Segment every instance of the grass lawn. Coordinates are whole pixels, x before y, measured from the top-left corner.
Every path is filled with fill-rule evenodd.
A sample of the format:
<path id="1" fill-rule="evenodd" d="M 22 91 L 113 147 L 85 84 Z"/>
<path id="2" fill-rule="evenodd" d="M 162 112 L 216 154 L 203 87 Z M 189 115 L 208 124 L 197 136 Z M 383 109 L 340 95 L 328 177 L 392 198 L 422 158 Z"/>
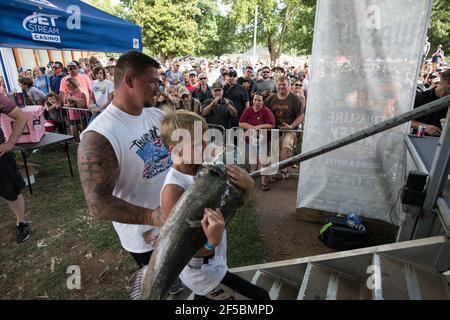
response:
<path id="1" fill-rule="evenodd" d="M 16 244 L 14 225 L 15 219 L 4 201 L 0 201 L 0 299 L 126 299 L 128 279 L 136 269 L 135 263 L 129 254 L 122 249 L 111 223 L 92 219 L 87 210 L 76 167 L 76 145 L 71 145 L 71 156 L 75 177 L 71 179 L 64 152 L 60 148 L 50 147 L 42 150 L 30 156 L 29 162 L 39 165 L 33 190 L 33 195 L 29 195 L 28 188 L 23 189 L 27 210 L 27 218 L 30 222 L 32 232 L 29 240 L 21 244 Z M 228 267 L 234 267 L 264 262 L 263 250 L 251 203 L 247 203 L 236 215 L 228 230 Z M 69 290 L 66 284 L 72 273 L 67 273 L 69 266 L 79 266 L 81 273 L 81 289 Z M 19 154 L 16 161 L 21 161 Z"/>

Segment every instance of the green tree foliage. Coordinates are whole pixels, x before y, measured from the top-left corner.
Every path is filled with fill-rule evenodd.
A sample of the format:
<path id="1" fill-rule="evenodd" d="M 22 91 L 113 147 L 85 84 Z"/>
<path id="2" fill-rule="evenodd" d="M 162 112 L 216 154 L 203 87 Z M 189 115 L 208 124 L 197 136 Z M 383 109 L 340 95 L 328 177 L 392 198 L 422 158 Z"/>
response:
<path id="1" fill-rule="evenodd" d="M 160 58 L 164 61 L 175 56 L 181 56 L 189 54 L 208 57 L 221 56 L 228 53 L 242 52 L 251 48 L 253 44 L 254 20 L 255 6 L 258 5 L 258 32 L 257 36 L 258 44 L 268 46 L 273 62 L 284 52 L 297 55 L 304 54 L 311 54 L 316 8 L 316 0 L 224 0 L 220 1 L 208 0 L 121 0 L 121 5 L 112 5 L 110 0 L 83 0 L 102 10 L 138 24 L 142 27 L 142 34 L 145 51 Z M 450 19 L 449 0 L 434 0 L 432 15 L 428 34 L 434 51 L 438 44 L 443 44 L 445 50 L 450 50 Z M 231 11 L 225 16 L 220 13 L 218 3 L 223 3 L 231 6 Z"/>
<path id="2" fill-rule="evenodd" d="M 230 0 L 227 2 L 232 5 L 232 10 L 229 17 L 234 21 L 238 27 L 238 33 L 248 32 L 249 29 L 253 30 L 253 25 L 255 6 L 258 5 L 258 31 L 257 33 L 258 43 L 268 47 L 272 62 L 278 59 L 285 48 L 294 53 L 307 53 L 311 50 L 313 23 L 314 25 L 315 1 L 308 0 Z M 249 48 L 252 44 L 251 35 L 247 39 Z M 299 45 L 306 45 L 306 48 L 299 48 Z"/>
<path id="3" fill-rule="evenodd" d="M 196 45 L 195 49 L 194 54 L 200 56 L 210 56 L 214 55 L 211 47 L 212 43 L 220 41 L 220 33 L 218 27 L 219 9 L 217 5 L 216 1 L 208 0 L 198 0 L 197 6 L 199 10 L 199 14 L 194 17 L 194 19 L 197 24 L 198 28 L 196 36 Z"/>
<path id="4" fill-rule="evenodd" d="M 310 55 L 312 51 L 313 34 L 314 28 L 316 8 L 315 3 L 300 3 L 298 6 L 298 10 L 296 15 L 292 24 L 292 28 L 289 29 L 286 36 L 285 52 L 290 54 L 297 55 Z"/>
<path id="5" fill-rule="evenodd" d="M 450 5 L 449 0 L 434 0 L 430 24 L 428 33 L 431 44 L 431 48 L 430 55 L 434 52 L 439 44 L 442 44 L 447 56 L 450 49 Z"/>
<path id="6" fill-rule="evenodd" d="M 82 1 L 96 8 L 126 20 L 131 22 L 135 22 L 134 21 L 130 12 L 127 8 L 119 4 L 112 5 L 111 0 L 84 0 Z"/>
<path id="7" fill-rule="evenodd" d="M 181 56 L 191 54 L 195 52 L 197 41 L 196 37 L 198 30 L 198 25 L 195 19 L 200 13 L 200 9 L 197 7 L 198 1 L 181 1 L 159 0 L 152 1 L 144 0 L 137 0 L 134 4 L 133 9 L 133 13 L 135 20 L 142 28 L 142 39 L 143 43 L 152 54 L 159 57 L 163 63 L 167 60 L 171 61 L 176 56 Z"/>

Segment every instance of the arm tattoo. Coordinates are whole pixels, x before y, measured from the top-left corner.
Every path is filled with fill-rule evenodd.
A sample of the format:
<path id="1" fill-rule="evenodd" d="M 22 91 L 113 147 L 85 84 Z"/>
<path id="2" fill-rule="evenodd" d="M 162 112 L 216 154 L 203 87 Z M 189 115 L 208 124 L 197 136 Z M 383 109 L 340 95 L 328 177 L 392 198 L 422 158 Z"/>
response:
<path id="1" fill-rule="evenodd" d="M 130 224 L 152 224 L 154 210 L 149 209 L 133 205 L 112 195 L 119 176 L 119 167 L 114 150 L 109 142 L 105 137 L 98 133 L 90 131 L 85 134 L 78 150 L 78 165 L 81 182 L 89 210 L 94 217 L 107 220 Z"/>

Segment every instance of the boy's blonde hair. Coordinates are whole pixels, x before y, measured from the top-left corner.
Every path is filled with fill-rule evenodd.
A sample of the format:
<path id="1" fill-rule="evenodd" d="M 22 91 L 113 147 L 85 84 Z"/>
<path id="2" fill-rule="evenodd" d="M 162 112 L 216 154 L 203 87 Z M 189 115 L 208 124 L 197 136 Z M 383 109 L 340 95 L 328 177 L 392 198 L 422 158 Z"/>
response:
<path id="1" fill-rule="evenodd" d="M 175 110 L 168 108 L 164 108 L 165 116 L 161 123 L 161 137 L 164 144 L 168 147 L 178 143 L 180 141 L 172 141 L 172 133 L 177 129 L 185 129 L 190 131 L 192 139 L 194 132 L 194 122 L 200 121 L 202 125 L 202 131 L 205 131 L 208 127 L 205 121 L 201 116 L 196 113 L 189 111 L 181 109 L 182 110 Z"/>

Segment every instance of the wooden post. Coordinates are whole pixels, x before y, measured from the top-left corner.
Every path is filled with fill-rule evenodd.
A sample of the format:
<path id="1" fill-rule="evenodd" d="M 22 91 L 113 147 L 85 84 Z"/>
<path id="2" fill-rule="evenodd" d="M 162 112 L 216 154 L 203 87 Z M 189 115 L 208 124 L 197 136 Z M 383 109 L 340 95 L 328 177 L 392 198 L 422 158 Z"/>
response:
<path id="1" fill-rule="evenodd" d="M 19 48 L 12 48 L 14 57 L 16 64 L 17 68 L 21 68 L 22 66 L 20 56 L 18 49 Z"/>
<path id="2" fill-rule="evenodd" d="M 64 57 L 64 53 L 61 49 L 60 53 L 61 51 L 62 58 L 62 62 L 64 66 L 66 66 L 65 55 Z"/>
<path id="3" fill-rule="evenodd" d="M 39 61 L 37 56 L 37 52 L 36 49 L 33 49 L 33 53 L 35 61 L 35 66 L 38 66 L 39 68 Z"/>
<path id="4" fill-rule="evenodd" d="M 53 61 L 54 62 L 53 58 L 53 54 L 52 50 L 47 50 L 48 58 L 49 56 L 49 61 Z"/>

